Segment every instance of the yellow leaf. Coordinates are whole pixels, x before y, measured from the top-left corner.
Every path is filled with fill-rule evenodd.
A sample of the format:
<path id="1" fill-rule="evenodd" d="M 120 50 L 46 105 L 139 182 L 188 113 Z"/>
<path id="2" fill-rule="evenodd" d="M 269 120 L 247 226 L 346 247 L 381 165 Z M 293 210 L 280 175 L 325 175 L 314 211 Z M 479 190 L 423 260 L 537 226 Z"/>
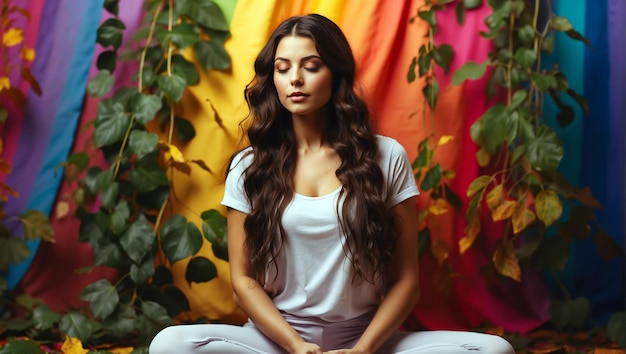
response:
<path id="1" fill-rule="evenodd" d="M 487 195 L 485 200 L 489 209 L 493 211 L 494 210 L 503 203 L 504 200 L 503 195 L 503 187 L 502 185 L 498 185 L 492 189 Z"/>
<path id="2" fill-rule="evenodd" d="M 449 247 L 447 243 L 443 240 L 439 239 L 434 242 L 431 243 L 430 247 L 430 251 L 432 255 L 436 258 L 439 264 L 442 264 L 449 256 Z"/>
<path id="3" fill-rule="evenodd" d="M 525 204 L 522 203 L 518 203 L 513 213 L 512 217 L 513 231 L 515 235 L 525 229 L 528 225 L 535 221 L 536 217 L 534 213 L 530 210 L 526 208 Z"/>
<path id="4" fill-rule="evenodd" d="M 30 62 L 34 61 L 35 57 L 35 52 L 33 49 L 26 46 L 23 46 L 21 49 L 21 58 L 26 61 L 29 62 Z"/>
<path id="5" fill-rule="evenodd" d="M 441 136 L 438 142 L 438 144 L 439 146 L 447 144 L 449 142 L 454 139 L 454 136 L 446 135 L 442 136 Z"/>
<path id="6" fill-rule="evenodd" d="M 3 35 L 2 42 L 3 46 L 7 47 L 11 47 L 20 44 L 24 39 L 23 30 L 19 28 L 10 28 L 10 29 L 6 31 Z"/>
<path id="7" fill-rule="evenodd" d="M 7 77 L 0 77 L 0 91 L 1 91 L 5 89 L 9 89 L 11 87 L 10 83 L 10 79 Z"/>
<path id="8" fill-rule="evenodd" d="M 166 144 L 167 148 L 167 150 L 165 154 L 166 161 L 172 160 L 175 162 L 181 163 L 185 163 L 185 160 L 181 151 L 174 145 Z"/>
<path id="9" fill-rule="evenodd" d="M 468 225 L 465 228 L 464 233 L 465 235 L 458 241 L 460 254 L 464 254 L 471 246 L 474 242 L 481 229 L 480 220 L 478 213 L 476 213 L 469 221 Z"/>
<path id="10" fill-rule="evenodd" d="M 504 241 L 499 244 L 494 252 L 492 259 L 494 265 L 497 271 L 501 274 L 517 281 L 521 281 L 521 272 L 518 259 L 515 253 L 514 245 L 512 241 Z"/>
<path id="11" fill-rule="evenodd" d="M 56 215 L 57 219 L 61 219 L 68 215 L 69 211 L 69 203 L 66 201 L 59 201 L 61 202 L 57 203 L 56 211 Z"/>
<path id="12" fill-rule="evenodd" d="M 480 148 L 476 153 L 476 158 L 477 162 L 480 167 L 484 167 L 488 166 L 491 159 L 491 156 L 487 150 L 483 148 Z"/>
<path id="13" fill-rule="evenodd" d="M 62 345 L 62 352 L 66 354 L 85 354 L 89 352 L 89 350 L 84 349 L 82 345 L 82 343 L 79 339 L 72 337 L 66 336 L 66 338 L 63 344 Z"/>
<path id="14" fill-rule="evenodd" d="M 448 204 L 444 199 L 440 198 L 439 199 L 435 199 L 434 202 L 429 205 L 428 209 L 431 214 L 436 215 L 441 215 L 447 213 L 448 209 Z"/>
<path id="15" fill-rule="evenodd" d="M 516 207 L 518 203 L 516 201 L 508 200 L 506 201 L 505 201 L 500 205 L 492 212 L 492 217 L 494 222 L 504 220 L 509 218 L 513 215 L 515 208 Z"/>
<path id="16" fill-rule="evenodd" d="M 549 190 L 544 190 L 537 195 L 535 199 L 535 209 L 537 216 L 545 225 L 547 228 L 551 225 L 562 216 L 563 208 L 562 203 L 558 195 L 555 191 Z"/>

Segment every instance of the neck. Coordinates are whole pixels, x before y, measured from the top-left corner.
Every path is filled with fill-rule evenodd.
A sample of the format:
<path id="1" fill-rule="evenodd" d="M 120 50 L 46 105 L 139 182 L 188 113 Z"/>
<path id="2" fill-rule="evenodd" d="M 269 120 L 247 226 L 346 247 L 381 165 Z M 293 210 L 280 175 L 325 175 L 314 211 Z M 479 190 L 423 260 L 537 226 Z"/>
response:
<path id="1" fill-rule="evenodd" d="M 295 135 L 299 150 L 305 150 L 312 151 L 317 150 L 325 146 L 326 142 L 325 138 L 327 125 L 328 116 L 324 114 L 323 116 L 317 115 L 315 117 L 307 116 L 292 116 L 294 133 Z"/>

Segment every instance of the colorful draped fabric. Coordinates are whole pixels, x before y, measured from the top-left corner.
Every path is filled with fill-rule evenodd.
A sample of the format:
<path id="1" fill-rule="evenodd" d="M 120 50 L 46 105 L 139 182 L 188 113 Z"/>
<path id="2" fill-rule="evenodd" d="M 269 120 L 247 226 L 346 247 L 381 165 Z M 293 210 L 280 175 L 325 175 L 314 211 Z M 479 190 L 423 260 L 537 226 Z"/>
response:
<path id="1" fill-rule="evenodd" d="M 359 84 L 371 106 L 380 132 L 395 138 L 405 146 L 412 160 L 417 154 L 417 145 L 423 138 L 421 82 L 408 83 L 405 77 L 410 63 L 423 42 L 426 25 L 419 21 L 408 23 L 423 1 L 347 0 L 266 0 L 217 0 L 229 20 L 232 37 L 225 43 L 233 64 L 231 70 L 202 73 L 200 83 L 186 92 L 178 113 L 196 126 L 196 138 L 181 148 L 187 159 L 203 159 L 215 174 L 192 170 L 191 176 L 176 175 L 173 183 L 184 206 L 175 204 L 176 211 L 197 222 L 195 213 L 219 206 L 223 190 L 222 172 L 241 135 L 237 125 L 247 113 L 242 91 L 253 75 L 252 62 L 274 27 L 288 16 L 316 12 L 335 20 L 344 31 L 353 48 L 359 72 Z M 7 145 L 4 154 L 16 169 L 5 181 L 23 195 L 7 204 L 13 214 L 35 207 L 50 213 L 57 233 L 57 244 L 42 244 L 33 261 L 24 263 L 9 274 L 10 283 L 45 300 L 56 310 L 81 305 L 77 295 L 84 286 L 99 277 L 113 277 L 107 269 L 88 274 L 76 274 L 75 269 L 91 264 L 91 253 L 87 246 L 78 244 L 78 222 L 69 215 L 60 219 L 51 207 L 68 197 L 76 186 L 60 182 L 60 174 L 52 171 L 71 149 L 82 150 L 87 138 L 83 130 L 95 116 L 95 100 L 84 98 L 86 80 L 95 73 L 95 32 L 102 15 L 102 1 L 20 1 L 33 12 L 32 37 L 36 37 L 38 60 L 33 74 L 40 80 L 44 94 L 41 98 L 29 94 L 27 111 L 2 133 Z M 562 37 L 553 58 L 569 78 L 570 86 L 587 97 L 592 107 L 589 116 L 564 129 L 557 129 L 567 149 L 562 171 L 577 184 L 588 185 L 605 207 L 597 213 L 602 224 L 619 244 L 624 245 L 625 160 L 624 141 L 626 50 L 626 0 L 578 1 L 574 7 L 569 0 L 554 1 L 557 12 L 569 18 L 577 29 L 594 43 L 591 49 Z M 489 284 L 480 273 L 480 268 L 488 262 L 499 230 L 488 229 L 483 238 L 463 256 L 453 251 L 450 257 L 455 269 L 463 275 L 456 280 L 449 296 L 442 296 L 432 287 L 435 264 L 425 259 L 421 266 L 423 295 L 412 317 L 427 328 L 471 329 L 486 323 L 517 332 L 526 332 L 548 321 L 549 288 L 541 275 L 525 271 L 522 284 Z M 462 197 L 472 179 L 480 173 L 474 155 L 476 148 L 469 136 L 469 126 L 487 109 L 483 81 L 471 81 L 462 86 L 449 87 L 450 77 L 441 76 L 444 85 L 435 114 L 435 134 L 455 136 L 455 140 L 439 149 L 437 155 L 444 168 L 458 172 L 451 187 Z M 596 319 L 623 308 L 624 288 L 620 280 L 624 278 L 623 259 L 605 265 L 589 244 L 581 243 L 573 247 L 573 258 L 562 277 L 572 293 L 590 297 Z M 174 265 L 175 280 L 189 298 L 194 314 L 240 324 L 245 315 L 232 303 L 227 263 L 214 257 L 208 244 L 201 251 L 218 267 L 218 279 L 189 287 L 184 280 L 184 262 Z M 469 60 L 483 61 L 491 45 L 479 36 L 488 7 L 468 12 L 466 22 L 461 28 L 456 22 L 453 10 L 440 12 L 437 42 L 451 44 L 456 52 L 452 70 Z M 451 213 L 443 217 L 434 235 L 454 245 L 463 234 L 464 215 Z M 139 1 L 120 3 L 120 13 L 127 27 L 126 38 L 140 24 L 143 13 Z M 116 86 L 133 75 L 133 64 L 124 64 L 116 70 Z M 215 122 L 215 113 L 225 122 L 223 128 Z"/>

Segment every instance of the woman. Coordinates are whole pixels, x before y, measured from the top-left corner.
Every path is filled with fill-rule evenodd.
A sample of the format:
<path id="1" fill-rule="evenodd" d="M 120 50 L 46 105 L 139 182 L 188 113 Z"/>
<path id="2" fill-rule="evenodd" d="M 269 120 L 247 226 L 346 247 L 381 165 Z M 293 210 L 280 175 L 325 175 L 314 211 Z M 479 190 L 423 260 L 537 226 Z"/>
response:
<path id="1" fill-rule="evenodd" d="M 367 105 L 354 92 L 355 64 L 349 44 L 338 26 L 323 16 L 314 14 L 288 19 L 279 25 L 255 61 L 256 76 L 244 93 L 251 112 L 247 130 L 250 147 L 236 154 L 231 162 L 222 203 L 227 207 L 230 269 L 235 301 L 251 319 L 243 327 L 213 324 L 174 326 L 160 331 L 151 344 L 150 353 L 411 353 L 434 352 L 449 353 L 475 351 L 494 353 L 513 353 L 512 347 L 500 337 L 468 332 L 398 332 L 398 328 L 413 308 L 419 296 L 415 197 L 418 193 L 406 152 L 395 140 L 373 134 Z"/>

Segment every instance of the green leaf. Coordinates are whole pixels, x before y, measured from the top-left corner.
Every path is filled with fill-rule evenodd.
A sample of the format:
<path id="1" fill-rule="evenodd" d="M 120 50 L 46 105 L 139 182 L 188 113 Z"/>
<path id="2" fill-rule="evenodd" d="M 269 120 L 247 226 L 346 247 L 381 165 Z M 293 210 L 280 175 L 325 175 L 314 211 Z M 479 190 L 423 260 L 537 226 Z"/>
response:
<path id="1" fill-rule="evenodd" d="M 140 207 L 146 209 L 159 210 L 169 197 L 170 193 L 170 189 L 168 185 L 163 185 L 165 186 L 160 186 L 150 192 L 142 193 L 137 194 L 136 200 Z"/>
<path id="2" fill-rule="evenodd" d="M 188 3 L 189 9 L 186 14 L 200 25 L 207 29 L 222 31 L 228 31 L 229 29 L 227 21 L 219 6 L 213 1 L 180 0 L 178 0 L 176 5 Z"/>
<path id="3" fill-rule="evenodd" d="M 462 2 L 465 9 L 472 10 L 470 9 L 475 9 L 481 6 L 482 4 L 482 0 L 463 0 Z"/>
<path id="4" fill-rule="evenodd" d="M 580 297 L 572 301 L 553 300 L 550 307 L 550 311 L 552 316 L 551 320 L 556 328 L 557 330 L 576 329 L 582 329 L 586 320 L 591 316 L 591 306 L 589 300 L 584 297 Z"/>
<path id="5" fill-rule="evenodd" d="M 158 144 L 158 134 L 154 133 L 136 129 L 131 131 L 129 138 L 129 149 L 136 154 L 138 158 L 142 158 L 148 154 L 154 152 Z"/>
<path id="6" fill-rule="evenodd" d="M 420 230 L 418 234 L 418 252 L 420 259 L 429 251 L 431 242 L 431 235 L 430 230 L 429 228 L 425 228 L 421 230 Z"/>
<path id="7" fill-rule="evenodd" d="M 196 134 L 194 126 L 187 120 L 176 116 L 174 121 L 176 127 L 177 139 L 180 141 L 188 141 L 194 138 Z"/>
<path id="8" fill-rule="evenodd" d="M 202 236 L 195 224 L 188 222 L 182 215 L 173 215 L 163 225 L 160 232 L 161 240 L 161 246 L 165 255 L 171 264 L 173 264 L 181 260 L 195 255 L 200 249 L 202 245 Z"/>
<path id="9" fill-rule="evenodd" d="M 538 86 L 541 91 L 546 91 L 552 88 L 556 89 L 559 83 L 553 75 L 549 74 L 543 74 L 532 72 L 531 71 L 530 76 L 531 80 Z"/>
<path id="10" fill-rule="evenodd" d="M 155 270 L 155 273 L 153 279 L 153 284 L 156 286 L 161 287 L 173 283 L 173 276 L 169 268 L 163 265 L 159 265 Z"/>
<path id="11" fill-rule="evenodd" d="M 123 251 L 119 245 L 102 238 L 94 248 L 94 265 L 99 266 L 118 267 L 122 259 Z"/>
<path id="12" fill-rule="evenodd" d="M 531 43 L 534 40 L 535 36 L 535 32 L 534 27 L 529 24 L 527 24 L 518 30 L 518 38 L 525 44 Z"/>
<path id="13" fill-rule="evenodd" d="M 104 4 L 103 5 L 106 10 L 111 14 L 117 16 L 119 11 L 119 4 L 118 6 L 119 0 L 104 0 Z"/>
<path id="14" fill-rule="evenodd" d="M 109 51 L 104 51 L 98 55 L 96 64 L 97 68 L 101 71 L 107 71 L 111 73 L 115 72 L 117 60 L 116 52 L 111 50 L 107 50 Z"/>
<path id="15" fill-rule="evenodd" d="M 417 65 L 418 65 L 418 69 L 419 77 L 422 77 L 426 75 L 430 71 L 431 67 L 431 63 L 432 57 L 430 52 L 426 52 L 422 53 L 420 50 L 420 52 Z M 425 50 L 425 46 L 422 46 L 420 49 L 424 48 Z"/>
<path id="16" fill-rule="evenodd" d="M 146 256 L 139 264 L 135 263 L 131 264 L 130 275 L 131 279 L 138 285 L 142 285 L 147 284 L 149 280 L 154 274 L 154 258 L 151 256 Z"/>
<path id="17" fill-rule="evenodd" d="M 142 193 L 149 192 L 155 189 L 160 186 L 167 185 L 168 181 L 167 177 L 163 171 L 159 170 L 150 169 L 143 167 L 138 167 L 129 172 L 129 179 L 133 185 L 137 188 L 138 192 Z"/>
<path id="18" fill-rule="evenodd" d="M 515 92 L 512 98 L 511 104 L 510 108 L 513 109 L 518 107 L 519 106 L 527 99 L 528 95 L 528 91 L 522 89 Z"/>
<path id="19" fill-rule="evenodd" d="M 455 14 L 457 21 L 457 22 L 459 25 L 463 25 L 465 21 L 465 7 L 462 2 L 459 2 L 455 7 Z"/>
<path id="20" fill-rule="evenodd" d="M 416 78 L 416 74 L 415 70 L 417 65 L 417 58 L 415 57 L 413 57 L 411 64 L 410 63 L 407 75 L 407 82 L 409 83 L 413 82 Z"/>
<path id="21" fill-rule="evenodd" d="M 585 97 L 581 95 L 580 95 L 575 91 L 572 89 L 567 89 L 567 94 L 575 100 L 579 105 L 584 112 L 585 114 L 589 114 L 589 109 L 590 111 L 589 105 Z"/>
<path id="22" fill-rule="evenodd" d="M 194 45 L 194 50 L 196 58 L 203 68 L 206 71 L 213 69 L 222 70 L 229 68 L 231 65 L 231 59 L 224 47 L 224 42 L 217 39 L 218 38 L 214 38 L 209 41 L 200 41 Z"/>
<path id="23" fill-rule="evenodd" d="M 186 79 L 177 74 L 174 73 L 170 76 L 161 75 L 157 77 L 157 82 L 160 89 L 174 102 L 179 102 L 186 87 Z"/>
<path id="24" fill-rule="evenodd" d="M 128 220 L 130 216 L 130 210 L 127 201 L 121 199 L 115 207 L 111 215 L 110 229 L 114 234 L 118 235 L 122 233 L 126 229 Z"/>
<path id="25" fill-rule="evenodd" d="M 117 199 L 119 195 L 119 184 L 116 182 L 114 182 L 102 191 L 100 199 L 104 208 L 109 209 L 113 208 L 116 204 Z"/>
<path id="26" fill-rule="evenodd" d="M 538 171 L 544 171 L 548 173 L 555 173 L 564 154 L 564 148 L 557 134 L 548 125 L 541 125 L 538 129 L 536 139 L 527 142 L 526 156 L 528 159 L 531 166 Z"/>
<path id="27" fill-rule="evenodd" d="M 143 314 L 155 323 L 160 325 L 165 326 L 173 324 L 173 320 L 168 316 L 166 309 L 162 306 L 154 302 L 150 301 L 146 301 L 141 304 L 141 310 Z"/>
<path id="28" fill-rule="evenodd" d="M 85 151 L 80 151 L 82 152 L 77 152 L 70 154 L 65 162 L 65 165 L 74 165 L 78 171 L 81 171 L 85 169 L 88 165 L 90 160 L 89 157 Z"/>
<path id="29" fill-rule="evenodd" d="M 88 84 L 87 89 L 90 94 L 94 97 L 99 97 L 109 92 L 113 86 L 115 79 L 111 74 L 109 70 L 99 70 L 99 71 Z"/>
<path id="30" fill-rule="evenodd" d="M 556 118 L 557 122 L 558 123 L 560 127 L 564 128 L 568 126 L 574 121 L 575 117 L 575 112 L 573 108 L 567 105 L 564 105 L 559 111 Z"/>
<path id="31" fill-rule="evenodd" d="M 20 238 L 8 238 L 0 237 L 0 270 L 6 270 L 10 264 L 18 264 L 27 259 L 30 254 L 30 251 L 26 244 L 24 240 Z"/>
<path id="32" fill-rule="evenodd" d="M 218 239 L 227 236 L 227 222 L 225 217 L 218 211 L 214 209 L 204 211 L 201 215 L 202 221 L 203 219 L 202 229 L 204 236 L 209 242 L 213 243 L 218 242 Z"/>
<path id="33" fill-rule="evenodd" d="M 109 331 L 115 336 L 119 338 L 123 338 L 133 331 L 135 327 L 135 321 L 137 317 L 135 310 L 131 307 L 125 304 L 121 303 L 116 309 L 113 314 L 113 315 L 101 322 L 108 331 Z"/>
<path id="34" fill-rule="evenodd" d="M 170 42 L 174 44 L 179 49 L 183 49 L 193 45 L 200 40 L 200 33 L 199 28 L 195 25 L 191 23 L 184 22 L 173 26 L 172 31 L 163 31 L 157 33 L 157 37 L 161 43 L 166 43 Z"/>
<path id="35" fill-rule="evenodd" d="M 440 183 L 442 178 L 442 167 L 439 163 L 434 166 L 428 170 L 421 184 L 421 190 L 426 191 L 432 189 Z"/>
<path id="36" fill-rule="evenodd" d="M 201 215 L 202 221 L 203 219 L 202 229 L 204 237 L 211 243 L 213 252 L 216 257 L 228 261 L 228 251 L 227 244 L 228 246 L 227 227 L 226 218 L 215 209 L 211 209 L 203 212 Z"/>
<path id="37" fill-rule="evenodd" d="M 451 85 L 458 85 L 462 83 L 466 80 L 474 80 L 483 77 L 486 71 L 489 61 L 486 61 L 481 64 L 479 64 L 471 61 L 466 63 L 456 71 L 454 72 L 452 81 Z"/>
<path id="38" fill-rule="evenodd" d="M 98 332 L 102 327 L 99 323 L 92 321 L 85 315 L 77 311 L 72 310 L 61 318 L 61 321 L 59 326 L 62 332 L 68 336 L 75 337 L 84 342 L 92 338 L 96 332 Z"/>
<path id="39" fill-rule="evenodd" d="M 565 268 L 569 259 L 570 253 L 570 242 L 557 234 L 539 245 L 532 258 L 532 262 L 535 267 L 540 270 L 546 270 L 550 269 L 556 271 L 563 271 Z"/>
<path id="40" fill-rule="evenodd" d="M 193 257 L 189 262 L 186 270 L 185 277 L 190 287 L 193 282 L 207 282 L 218 277 L 216 266 L 208 259 L 204 257 Z"/>
<path id="41" fill-rule="evenodd" d="M 130 118 L 124 111 L 124 106 L 120 103 L 107 98 L 98 103 L 97 108 L 97 113 L 95 121 L 95 144 L 97 148 L 116 143 L 122 141 L 123 138 L 130 122 Z"/>
<path id="42" fill-rule="evenodd" d="M 160 98 L 154 95 L 148 95 L 138 92 L 132 96 L 129 102 L 131 112 L 137 121 L 144 125 L 148 124 L 156 115 L 161 108 L 162 107 L 162 103 Z"/>
<path id="43" fill-rule="evenodd" d="M 500 150 L 506 138 L 506 124 L 508 116 L 508 110 L 506 106 L 502 104 L 496 104 L 487 110 L 470 128 L 470 133 L 471 137 L 479 146 L 483 147 L 491 154 L 493 154 Z"/>
<path id="44" fill-rule="evenodd" d="M 184 78 L 185 78 L 187 85 L 196 85 L 199 81 L 199 75 L 197 70 L 194 64 L 188 61 L 181 55 L 173 55 L 171 59 L 172 59 L 172 72 Z"/>
<path id="45" fill-rule="evenodd" d="M 438 82 L 434 77 L 430 82 L 426 84 L 423 90 L 423 93 L 427 101 L 429 106 L 432 110 L 436 108 L 439 90 Z"/>
<path id="46" fill-rule="evenodd" d="M 537 54 L 534 50 L 527 48 L 518 48 L 515 53 L 514 56 L 515 61 L 520 64 L 523 69 L 529 69 L 534 66 L 537 60 Z"/>
<path id="47" fill-rule="evenodd" d="M 101 279 L 84 288 L 81 292 L 80 296 L 81 300 L 90 302 L 90 307 L 94 316 L 103 319 L 109 317 L 113 312 L 119 303 L 119 295 L 116 288 L 106 279 Z"/>
<path id="48" fill-rule="evenodd" d="M 183 312 L 191 311 L 189 301 L 186 296 L 178 287 L 172 285 L 168 285 L 163 287 L 163 293 L 167 299 L 165 304 L 168 313 L 172 318 Z"/>
<path id="49" fill-rule="evenodd" d="M 100 25 L 97 31 L 97 43 L 101 44 L 104 47 L 111 46 L 115 49 L 119 48 L 122 42 L 123 32 L 125 26 L 123 22 L 116 18 L 110 18 Z"/>
<path id="50" fill-rule="evenodd" d="M 22 340 L 14 339 L 10 338 L 5 346 L 0 350 L 0 354 L 44 354 L 37 343 L 30 339 Z"/>
<path id="51" fill-rule="evenodd" d="M 34 327 L 40 330 L 47 330 L 51 328 L 59 322 L 60 318 L 59 314 L 50 310 L 48 306 L 42 304 L 37 307 L 33 310 L 33 319 Z"/>
<path id="52" fill-rule="evenodd" d="M 445 200 L 453 206 L 458 211 L 456 212 L 461 212 L 462 208 L 462 202 L 458 194 L 451 190 L 448 184 L 444 183 L 445 196 Z"/>
<path id="53" fill-rule="evenodd" d="M 607 325 L 608 335 L 610 339 L 614 341 L 623 348 L 626 348 L 626 312 L 616 312 L 611 316 Z"/>
<path id="54" fill-rule="evenodd" d="M 23 224 L 24 228 L 24 235 L 26 239 L 31 240 L 40 238 L 47 241 L 54 241 L 54 230 L 47 215 L 37 210 L 31 210 L 27 212 L 20 215 L 20 219 Z"/>
<path id="55" fill-rule="evenodd" d="M 427 22 L 430 26 L 435 27 L 437 26 L 436 15 L 434 10 L 430 9 L 431 10 L 422 11 L 418 11 L 418 16 L 423 20 Z"/>
<path id="56" fill-rule="evenodd" d="M 120 244 L 127 254 L 135 263 L 140 264 L 142 260 L 151 249 L 156 239 L 155 233 L 151 225 L 147 221 L 143 214 L 139 214 L 137 218 L 123 234 L 120 239 Z"/>
<path id="57" fill-rule="evenodd" d="M 585 37 L 580 33 L 572 29 L 570 30 L 565 32 L 567 36 L 573 39 L 584 43 L 589 47 L 591 47 L 591 43 L 590 40 Z"/>
<path id="58" fill-rule="evenodd" d="M 446 44 L 443 44 L 433 51 L 433 57 L 435 61 L 444 71 L 444 73 L 447 73 L 452 62 L 454 58 L 454 52 L 451 46 Z"/>

